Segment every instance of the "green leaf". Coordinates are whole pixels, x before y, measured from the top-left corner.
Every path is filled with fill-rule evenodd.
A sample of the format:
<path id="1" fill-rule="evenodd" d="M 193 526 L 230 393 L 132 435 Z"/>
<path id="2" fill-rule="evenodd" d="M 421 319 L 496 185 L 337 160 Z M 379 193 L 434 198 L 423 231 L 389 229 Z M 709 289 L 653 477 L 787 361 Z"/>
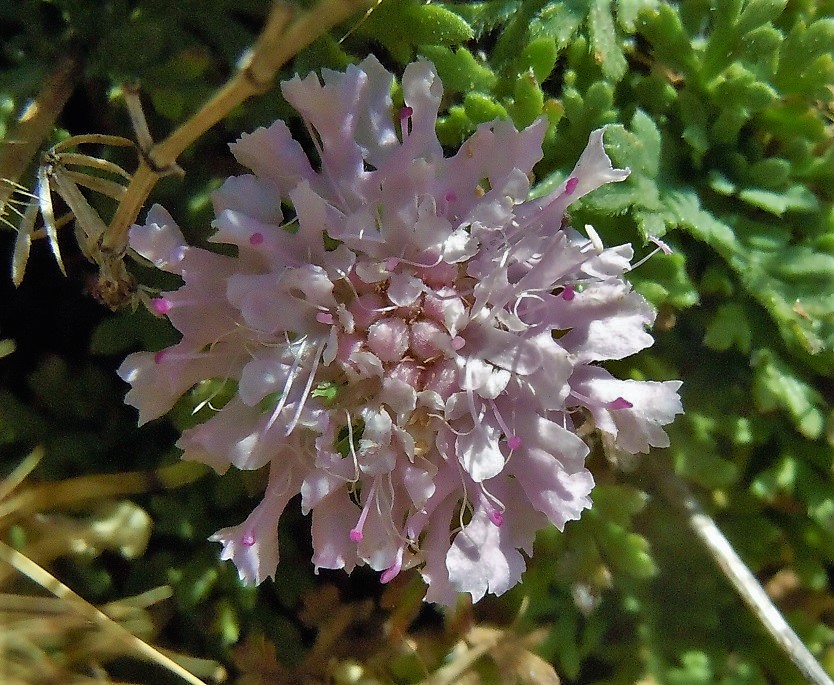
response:
<path id="1" fill-rule="evenodd" d="M 650 546 L 648 541 L 644 537 L 610 521 L 606 520 L 598 531 L 597 539 L 601 546 L 603 554 L 610 562 L 615 569 L 632 577 L 643 579 L 653 577 L 657 572 L 657 567 L 649 552 Z"/>
<path id="2" fill-rule="evenodd" d="M 708 87 L 716 104 L 723 109 L 742 109 L 750 113 L 758 111 L 763 109 L 778 99 L 778 94 L 771 86 L 758 80 L 757 76 L 739 63 L 734 63 L 722 72 Z"/>
<path id="3" fill-rule="evenodd" d="M 473 29 L 476 38 L 493 29 L 508 22 L 518 10 L 521 4 L 521 0 L 488 0 L 484 2 L 456 3 L 437 3 L 437 5 L 457 14 Z"/>
<path id="4" fill-rule="evenodd" d="M 477 93 L 470 93 L 465 96 L 463 108 L 466 114 L 473 123 L 478 124 L 494 120 L 499 118 L 504 119 L 508 118 L 508 114 L 505 108 L 488 95 L 484 95 Z"/>
<path id="5" fill-rule="evenodd" d="M 617 0 L 616 5 L 616 16 L 618 25 L 626 32 L 630 34 L 635 32 L 638 15 L 641 10 L 654 8 L 658 5 L 657 0 Z"/>
<path id="6" fill-rule="evenodd" d="M 357 31 L 382 43 L 398 59 L 407 61 L 412 53 L 407 47 L 421 45 L 454 45 L 471 39 L 475 36 L 472 28 L 460 15 L 440 5 L 423 4 L 416 0 L 386 0 L 378 5 L 359 26 Z"/>
<path id="7" fill-rule="evenodd" d="M 655 59 L 661 64 L 683 72 L 687 79 L 694 78 L 699 69 L 699 62 L 693 49 L 693 44 L 682 23 L 679 11 L 676 7 L 668 3 L 663 2 L 654 8 L 647 8 L 639 13 L 636 28 L 651 44 Z"/>
<path id="8" fill-rule="evenodd" d="M 569 1 L 571 2 L 546 3 L 530 23 L 529 30 L 531 38 L 547 37 L 554 39 L 558 52 L 566 49 L 586 18 L 588 6 L 587 2 Z"/>
<path id="9" fill-rule="evenodd" d="M 787 211 L 810 212 L 818 211 L 819 203 L 815 195 L 804 185 L 795 185 L 782 192 L 751 188 L 743 190 L 739 193 L 739 198 L 748 204 L 780 217 Z"/>
<path id="10" fill-rule="evenodd" d="M 759 349 L 752 355 L 751 362 L 754 372 L 753 396 L 761 412 L 769 412 L 779 409 L 786 411 L 792 420 L 797 430 L 806 438 L 815 439 L 821 435 L 825 424 L 825 416 L 821 408 L 823 400 L 820 394 L 790 366 L 769 349 Z"/>
<path id="11" fill-rule="evenodd" d="M 752 339 L 752 333 L 744 306 L 736 302 L 731 302 L 721 306 L 716 313 L 709 325 L 704 338 L 704 344 L 713 349 L 720 351 L 726 351 L 735 346 L 743 355 L 749 353 Z"/>
<path id="12" fill-rule="evenodd" d="M 600 64 L 604 76 L 612 81 L 616 82 L 620 80 L 626 72 L 627 64 L 616 31 L 611 11 L 611 0 L 593 0 L 589 17 L 591 46 L 595 61 Z"/>
<path id="13" fill-rule="evenodd" d="M 735 26 L 736 31 L 740 34 L 745 34 L 752 30 L 772 22 L 782 14 L 787 3 L 787 0 L 750 0 L 746 4 Z"/>
<path id="14" fill-rule="evenodd" d="M 612 157 L 620 167 L 628 166 L 634 175 L 646 176 L 653 178 L 657 175 L 659 167 L 661 140 L 660 133 L 652 118 L 639 108 L 634 114 L 631 120 L 630 131 L 620 126 L 613 126 L 606 132 L 606 141 L 610 150 Z"/>
<path id="15" fill-rule="evenodd" d="M 464 93 L 475 91 L 490 92 L 494 87 L 498 78 L 488 66 L 480 62 L 465 48 L 461 47 L 453 50 L 445 46 L 430 45 L 421 47 L 420 51 L 426 58 L 433 62 L 443 83 L 444 91 L 449 92 L 456 91 Z"/>
<path id="16" fill-rule="evenodd" d="M 635 289 L 657 308 L 664 305 L 680 309 L 688 308 L 697 304 L 699 300 L 699 293 L 690 279 L 686 269 L 686 260 L 684 255 L 676 252 L 670 255 L 660 253 L 656 254 L 629 275 Z M 659 236 L 658 232 L 650 235 Z"/>
<path id="17" fill-rule="evenodd" d="M 544 101 L 544 94 L 532 70 L 520 75 L 515 84 L 514 91 L 514 99 L 512 105 L 508 108 L 516 127 L 520 129 L 530 125 L 542 112 Z"/>
<path id="18" fill-rule="evenodd" d="M 593 507 L 602 518 L 622 526 L 628 526 L 633 516 L 644 509 L 647 499 L 647 494 L 629 485 L 600 483 L 596 485 L 592 493 Z"/>
<path id="19" fill-rule="evenodd" d="M 531 69 L 538 83 L 545 81 L 553 70 L 558 56 L 558 49 L 554 39 L 548 35 L 532 40 L 522 51 L 517 62 L 517 70 L 521 75 Z"/>

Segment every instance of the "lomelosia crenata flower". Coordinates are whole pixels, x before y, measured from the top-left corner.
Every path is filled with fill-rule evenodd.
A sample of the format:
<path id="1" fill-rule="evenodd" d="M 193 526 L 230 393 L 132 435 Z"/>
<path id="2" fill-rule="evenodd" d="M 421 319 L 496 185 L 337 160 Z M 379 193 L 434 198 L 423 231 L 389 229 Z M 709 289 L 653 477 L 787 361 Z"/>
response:
<path id="1" fill-rule="evenodd" d="M 605 249 L 592 229 L 590 239 L 562 223 L 567 205 L 603 184 L 625 180 L 629 170 L 614 169 L 602 146 L 603 129 L 594 131 L 573 172 L 559 188 L 545 197 L 527 201 L 532 166 L 541 158 L 544 119 L 519 132 L 506 120 L 481 125 L 452 157 L 446 158 L 434 130 L 443 86 L 430 62 L 410 63 L 401 79 L 405 106 L 392 113 L 392 76 L 371 56 L 343 73 L 328 71 L 282 83 L 284 95 L 306 121 L 322 163 L 317 172 L 282 120 L 243 136 L 230 147 L 236 158 L 254 173 L 229 178 L 214 194 L 215 242 L 236 246 L 237 257 L 188 246 L 170 214 L 156 205 L 130 235 L 131 247 L 163 270 L 179 275 L 185 284 L 149 302 L 181 332 L 181 342 L 162 351 L 131 354 L 119 371 L 132 386 L 126 400 L 139 409 L 141 423 L 163 415 L 193 385 L 207 379 L 231 379 L 237 384 L 234 396 L 205 422 L 185 431 L 178 443 L 185 459 L 203 462 L 217 470 L 270 468 L 264 498 L 243 522 L 214 534 L 246 583 L 259 583 L 274 575 L 279 558 L 277 523 L 288 502 L 300 492 L 303 514 L 311 513 L 314 567 L 347 570 L 364 564 L 380 572 L 383 584 L 408 567 L 417 567 L 428 585 L 427 601 L 450 604 L 464 591 L 477 601 L 486 593 L 501 594 L 520 580 L 537 531 L 549 522 L 560 530 L 591 504 L 592 476 L 585 466 L 588 447 L 575 431 L 587 419 L 618 449 L 633 454 L 669 444 L 663 428 L 681 411 L 677 383 L 618 380 L 596 362 L 624 358 L 652 344 L 653 308 L 623 280 L 633 254 L 629 244 Z"/>

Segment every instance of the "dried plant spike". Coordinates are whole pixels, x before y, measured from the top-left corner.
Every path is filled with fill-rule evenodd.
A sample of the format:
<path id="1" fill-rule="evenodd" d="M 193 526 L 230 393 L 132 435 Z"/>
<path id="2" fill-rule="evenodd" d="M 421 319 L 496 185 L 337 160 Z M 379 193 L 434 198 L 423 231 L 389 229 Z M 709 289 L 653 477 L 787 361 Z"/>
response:
<path id="1" fill-rule="evenodd" d="M 34 198 L 31 198 L 18 229 L 18 234 L 15 241 L 12 264 L 12 281 L 17 288 L 22 282 L 24 275 L 30 252 L 33 230 L 38 211 L 38 204 Z"/>
<path id="2" fill-rule="evenodd" d="M 88 618 L 92 622 L 108 630 L 114 638 L 122 641 L 131 648 L 135 654 L 167 669 L 192 685 L 206 685 L 204 681 L 196 677 L 169 657 L 133 634 L 102 611 L 88 602 L 53 575 L 27 557 L 0 540 L 0 559 L 12 566 L 20 572 L 39 584 L 57 597 L 70 603 L 74 610 Z"/>
<path id="3" fill-rule="evenodd" d="M 99 241 L 105 232 L 107 227 L 96 211 L 92 208 L 75 183 L 68 175 L 66 171 L 59 167 L 54 167 L 51 176 L 65 202 L 69 205 L 75 216 L 77 222 L 87 240 L 87 246 L 82 245 L 82 250 Z"/>
<path id="4" fill-rule="evenodd" d="M 129 181 L 132 175 L 116 163 L 104 159 L 93 157 L 79 153 L 65 152 L 67 153 L 61 153 L 59 159 L 62 166 L 72 165 L 79 166 L 85 166 L 97 169 L 101 171 L 110 173 L 121 176 Z"/>
<path id="5" fill-rule="evenodd" d="M 10 474 L 0 482 L 0 500 L 4 499 L 20 485 L 42 459 L 45 453 L 43 446 L 38 446 L 30 452 Z"/>
<path id="6" fill-rule="evenodd" d="M 95 144 L 107 146 L 122 147 L 135 147 L 135 143 L 129 139 L 119 136 L 100 134 L 84 134 L 70 137 L 56 144 L 51 151 L 54 153 L 59 153 L 69 148 L 85 144 Z"/>
<path id="7" fill-rule="evenodd" d="M 49 171 L 47 166 L 43 165 L 39 168 L 38 175 L 37 193 L 39 201 L 40 211 L 44 221 L 44 226 L 51 249 L 62 274 L 66 277 L 66 270 L 61 256 L 58 238 L 49 180 Z"/>
<path id="8" fill-rule="evenodd" d="M 65 170 L 66 175 L 78 185 L 88 188 L 113 199 L 120 200 L 123 196 L 126 190 L 125 186 L 119 183 L 102 178 L 88 175 L 80 172 Z"/>

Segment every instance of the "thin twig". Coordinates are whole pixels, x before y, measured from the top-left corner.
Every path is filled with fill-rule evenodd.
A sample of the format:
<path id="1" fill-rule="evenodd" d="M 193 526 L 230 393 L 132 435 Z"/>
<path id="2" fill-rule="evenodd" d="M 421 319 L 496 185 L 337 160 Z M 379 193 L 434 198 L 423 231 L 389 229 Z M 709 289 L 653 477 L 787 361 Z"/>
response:
<path id="1" fill-rule="evenodd" d="M 102 243 L 102 249 L 119 253 L 124 247 L 128 228 L 136 219 L 149 194 L 159 179 L 174 168 L 179 155 L 206 131 L 220 121 L 237 106 L 252 96 L 265 92 L 279 69 L 296 54 L 328 30 L 367 4 L 367 0 L 321 0 L 318 4 L 291 23 L 292 12 L 283 2 L 275 4 L 254 47 L 236 75 L 215 93 L 191 118 L 178 128 L 166 139 L 143 151 L 139 167 L 115 213 Z"/>
<path id="2" fill-rule="evenodd" d="M 40 147 L 42 142 L 51 132 L 57 119 L 70 96 L 80 75 L 80 61 L 73 57 L 64 57 L 45 80 L 38 95 L 28 105 L 7 134 L 0 147 L 0 178 L 14 182 L 19 179 Z M 0 183 L 0 207 L 4 204 L 14 191 L 14 185 L 7 183 Z"/>
<path id="3" fill-rule="evenodd" d="M 832 680 L 787 622 L 748 567 L 742 560 L 711 517 L 704 511 L 687 486 L 668 466 L 657 461 L 651 466 L 661 490 L 668 501 L 685 515 L 690 526 L 716 563 L 744 601 L 797 667 L 808 682 L 814 685 L 834 685 Z"/>

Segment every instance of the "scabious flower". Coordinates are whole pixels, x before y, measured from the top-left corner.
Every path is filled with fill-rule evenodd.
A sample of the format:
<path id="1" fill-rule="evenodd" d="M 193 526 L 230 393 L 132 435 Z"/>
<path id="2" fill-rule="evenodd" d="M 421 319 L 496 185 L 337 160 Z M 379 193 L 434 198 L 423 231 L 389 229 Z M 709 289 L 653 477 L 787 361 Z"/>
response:
<path id="1" fill-rule="evenodd" d="M 573 172 L 559 188 L 542 199 L 528 200 L 531 167 L 540 159 L 545 120 L 518 131 L 506 120 L 481 125 L 452 158 L 445 157 L 434 130 L 443 87 L 429 61 L 410 63 L 402 78 L 403 108 L 392 112 L 392 77 L 373 56 L 343 73 L 328 71 L 282 83 L 283 94 L 305 120 L 322 165 L 317 172 L 282 120 L 241 137 L 230 149 L 251 174 L 229 178 L 214 195 L 216 242 L 236 246 L 236 257 L 188 246 L 173 219 L 160 207 L 151 208 L 145 224 L 131 228 L 130 245 L 159 268 L 180 275 L 185 284 L 149 302 L 183 334 L 179 343 L 160 352 L 132 354 L 119 371 L 132 386 L 126 400 L 139 409 L 142 424 L 165 413 L 182 394 L 204 379 L 233 379 L 237 393 L 207 421 L 182 433 L 183 458 L 204 462 L 217 470 L 270 468 L 264 498 L 244 522 L 214 534 L 246 583 L 258 583 L 275 574 L 278 561 L 277 523 L 288 502 L 300 492 L 302 512 L 311 514 L 315 569 L 371 566 L 387 583 L 404 568 L 417 567 L 428 585 L 427 600 L 449 604 L 463 591 L 477 601 L 487 592 L 499 595 L 519 581 L 538 529 L 550 522 L 560 530 L 589 506 L 593 479 L 584 462 L 589 450 L 576 428 L 590 420 L 617 449 L 633 454 L 669 444 L 662 427 L 681 411 L 677 383 L 618 380 L 596 363 L 625 357 L 651 345 L 652 308 L 623 278 L 633 254 L 629 244 L 605 249 L 591 227 L 586 237 L 565 224 L 567 205 L 603 184 L 625 180 L 629 170 L 614 169 L 603 148 L 603 130 L 594 131 Z"/>

